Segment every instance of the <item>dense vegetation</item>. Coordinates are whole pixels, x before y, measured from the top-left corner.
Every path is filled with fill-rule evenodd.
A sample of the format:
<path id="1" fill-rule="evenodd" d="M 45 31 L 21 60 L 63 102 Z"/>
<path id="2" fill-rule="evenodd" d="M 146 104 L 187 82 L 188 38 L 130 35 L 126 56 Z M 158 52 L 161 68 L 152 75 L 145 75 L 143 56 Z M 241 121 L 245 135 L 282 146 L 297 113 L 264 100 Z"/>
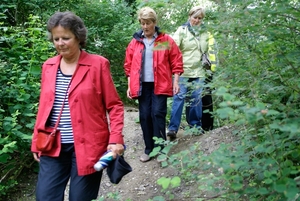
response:
<path id="1" fill-rule="evenodd" d="M 159 182 L 166 191 L 173 186 L 165 184 L 171 181 L 179 185 L 181 180 L 193 181 L 203 193 L 209 193 L 213 200 L 296 200 L 299 196 L 299 171 L 300 147 L 299 143 L 300 123 L 300 82 L 299 78 L 300 68 L 300 5 L 298 0 L 246 0 L 242 1 L 232 0 L 213 0 L 208 8 L 205 23 L 218 42 L 220 63 L 212 84 L 214 92 L 216 123 L 220 126 L 227 125 L 235 125 L 234 134 L 237 141 L 229 145 L 225 144 L 209 156 L 203 156 L 195 146 L 180 155 L 185 157 L 181 178 L 166 179 Z M 58 10 L 71 10 L 83 18 L 89 31 L 87 51 L 103 55 L 110 60 L 112 72 L 117 88 L 125 103 L 134 104 L 125 99 L 126 81 L 123 71 L 123 62 L 125 49 L 133 33 L 138 27 L 135 13 L 138 8 L 145 5 L 151 5 L 159 13 L 159 24 L 167 33 L 171 33 L 187 19 L 187 13 L 194 1 L 185 0 L 153 1 L 93 0 L 63 0 L 59 1 L 43 0 L 2 0 L 0 7 L 0 82 L 2 87 L 0 93 L 0 196 L 4 196 L 17 185 L 18 177 L 25 168 L 34 168 L 30 151 L 30 141 L 38 102 L 39 90 L 40 66 L 49 57 L 55 54 L 53 46 L 46 38 L 45 25 L 49 16 Z M 171 165 L 176 165 L 175 156 L 169 156 Z M 203 169 L 215 170 L 214 174 L 206 174 Z M 222 187 L 216 185 L 222 182 Z M 196 175 L 192 173 L 199 170 Z"/>

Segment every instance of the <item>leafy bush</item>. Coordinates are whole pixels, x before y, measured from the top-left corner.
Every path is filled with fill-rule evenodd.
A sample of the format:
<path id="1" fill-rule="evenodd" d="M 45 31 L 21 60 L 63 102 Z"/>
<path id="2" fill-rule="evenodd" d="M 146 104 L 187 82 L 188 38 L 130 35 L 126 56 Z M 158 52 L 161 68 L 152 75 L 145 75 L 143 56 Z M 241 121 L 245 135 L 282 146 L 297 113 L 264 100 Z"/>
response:
<path id="1" fill-rule="evenodd" d="M 84 21 L 88 29 L 88 40 L 87 49 L 89 52 L 99 54 L 109 59 L 111 66 L 111 71 L 115 85 L 123 101 L 128 104 L 135 104 L 128 100 L 126 96 L 127 86 L 127 79 L 124 72 L 123 67 L 125 55 L 125 50 L 132 37 L 133 33 L 136 31 L 137 25 L 137 20 L 133 20 L 131 14 L 133 11 L 131 7 L 125 2 L 121 0 L 112 1 L 106 0 L 100 2 L 95 0 L 88 3 L 80 5 L 78 11 L 76 12 Z"/>
<path id="2" fill-rule="evenodd" d="M 184 152 L 169 157 L 169 163 L 175 165 L 177 160 L 186 166 L 182 170 L 182 178 L 187 182 L 191 181 L 196 182 L 201 193 L 198 200 L 204 200 L 203 195 L 211 195 L 210 199 L 220 200 L 224 199 L 239 200 L 298 200 L 300 195 L 299 184 L 299 164 L 300 154 L 299 150 L 300 112 L 300 85 L 299 74 L 300 36 L 299 5 L 298 1 L 233 1 L 219 2 L 217 11 L 212 13 L 214 20 L 209 28 L 214 33 L 219 45 L 220 66 L 214 76 L 214 80 L 212 84 L 215 89 L 214 94 L 217 103 L 215 115 L 223 121 L 236 126 L 232 135 L 238 140 L 230 144 L 222 144 L 219 149 L 208 156 L 202 156 L 197 145 Z M 207 174 L 207 168 L 211 174 Z"/>
<path id="3" fill-rule="evenodd" d="M 200 194 L 207 194 L 217 200 L 225 199 L 240 200 L 296 200 L 299 196 L 299 133 L 300 129 L 299 122 L 300 82 L 299 84 L 300 26 L 300 9 L 298 1 L 267 0 L 263 1 L 249 0 L 242 1 L 230 0 L 228 1 L 215 1 L 217 6 L 207 12 L 207 16 L 210 20 L 208 28 L 214 34 L 219 46 L 220 65 L 213 80 L 216 119 L 223 121 L 219 125 L 234 124 L 235 131 L 231 134 L 238 140 L 234 143 L 221 145 L 219 149 L 207 156 L 203 156 L 197 143 L 185 151 L 169 156 L 168 154 L 173 144 L 166 144 L 163 155 L 168 155 L 168 163 L 164 161 L 163 166 L 169 165 L 178 166 L 181 160 L 181 175 L 173 178 L 162 178 L 157 182 L 166 190 L 190 181 L 200 189 Z M 21 8 L 17 2 L 4 0 L 0 8 L 0 82 L 2 86 L 0 93 L 0 170 L 0 191 L 3 196 L 17 183 L 16 177 L 25 165 L 30 165 L 32 160 L 29 148 L 38 100 L 40 65 L 49 57 L 55 54 L 52 44 L 46 41 L 44 26 L 47 18 L 57 10 L 66 9 L 73 11 L 84 19 L 89 31 L 88 51 L 103 55 L 111 61 L 112 72 L 119 94 L 125 99 L 127 82 L 123 72 L 123 64 L 125 49 L 133 34 L 139 27 L 133 9 L 122 1 L 70 1 L 61 1 L 57 4 L 53 4 L 48 0 L 38 1 L 30 0 Z M 186 15 L 194 1 L 138 1 L 137 8 L 147 5 L 152 6 L 159 13 L 159 25 L 169 34 L 186 20 Z M 34 9 L 41 18 L 29 15 Z M 155 150 L 154 155 L 161 154 L 160 150 Z M 173 198 L 169 191 L 167 197 Z M 45 8 L 51 8 L 46 13 Z M 158 200 L 164 199 L 159 195 Z"/>
<path id="4" fill-rule="evenodd" d="M 240 141 L 230 146 L 235 152 L 229 152 L 224 149 L 219 152 L 225 154 L 224 160 L 235 166 L 224 171 L 224 178 L 228 183 L 231 190 L 239 193 L 241 199 L 245 193 L 250 200 L 293 200 L 299 192 L 295 178 L 299 173 L 299 140 L 298 136 L 300 128 L 299 120 L 300 82 L 298 78 L 300 71 L 300 62 L 298 57 L 300 52 L 299 43 L 300 39 L 299 28 L 299 5 L 294 1 L 266 1 L 262 2 L 250 1 L 239 2 L 231 1 L 229 6 L 222 7 L 221 11 L 226 13 L 219 22 L 223 28 L 218 30 L 223 42 L 220 48 L 224 56 L 224 69 L 221 74 L 216 85 L 219 89 L 216 94 L 224 99 L 216 113 L 223 118 L 229 119 L 241 128 L 237 133 Z M 232 182 L 232 175 L 237 176 L 241 179 Z M 220 88 L 226 81 L 226 88 Z M 234 12 L 227 12 L 235 7 Z"/>
<path id="5" fill-rule="evenodd" d="M 0 82 L 2 86 L 0 93 L 1 100 L 0 105 L 0 134 L 1 138 L 0 143 L 0 167 L 1 171 L 0 175 L 1 181 L 0 188 L 1 195 L 6 194 L 8 190 L 16 184 L 16 178 L 24 167 L 31 165 L 33 160 L 30 151 L 30 144 L 37 106 L 39 91 L 40 68 L 43 61 L 54 53 L 51 44 L 47 42 L 45 32 L 39 18 L 31 16 L 25 28 L 0 26 L 1 39 L 0 44 L 1 48 L 0 61 Z"/>
<path id="6" fill-rule="evenodd" d="M 109 59 L 112 65 L 112 73 L 115 78 L 117 89 L 119 90 L 127 86 L 122 83 L 126 80 L 123 69 L 123 63 L 125 48 L 127 43 L 133 32 L 130 29 L 131 19 L 129 15 L 124 17 L 123 13 L 132 12 L 125 2 L 95 1 L 88 3 L 85 1 L 61 1 L 54 5 L 52 1 L 45 0 L 43 1 L 31 1 L 26 2 L 20 1 L 16 2 L 6 1 L 0 7 L 0 82 L 2 86 L 2 90 L 0 90 L 1 99 L 0 104 L 0 123 L 1 129 L 0 134 L 1 138 L 0 143 L 0 167 L 1 171 L 0 176 L 0 196 L 5 194 L 17 184 L 17 178 L 23 168 L 31 166 L 33 161 L 30 151 L 30 144 L 38 102 L 39 94 L 40 68 L 42 64 L 46 59 L 56 54 L 53 44 L 47 41 L 45 25 L 50 15 L 59 9 L 73 11 L 85 20 L 89 33 L 89 45 L 87 51 L 101 54 Z M 103 41 L 103 45 L 99 50 L 99 36 Z M 30 15 L 34 9 L 36 16 Z M 129 20 L 123 23 L 121 19 Z M 18 5 L 23 2 L 22 8 Z M 123 27 L 127 22 L 128 26 Z"/>

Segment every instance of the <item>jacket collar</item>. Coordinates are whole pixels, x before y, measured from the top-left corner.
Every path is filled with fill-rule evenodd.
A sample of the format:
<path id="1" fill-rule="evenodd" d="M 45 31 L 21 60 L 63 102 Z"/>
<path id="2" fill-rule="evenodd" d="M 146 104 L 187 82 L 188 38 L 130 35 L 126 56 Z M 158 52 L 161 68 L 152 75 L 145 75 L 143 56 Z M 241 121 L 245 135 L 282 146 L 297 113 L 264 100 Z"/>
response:
<path id="1" fill-rule="evenodd" d="M 85 66 L 90 66 L 92 65 L 92 61 L 88 53 L 82 50 L 78 61 L 78 67 L 75 72 L 76 74 L 72 80 L 72 82 L 69 90 L 69 94 L 73 93 L 72 92 L 76 87 L 83 79 L 85 75 L 90 69 L 89 67 L 82 67 Z M 62 57 L 61 55 L 57 55 L 56 57 L 51 58 L 45 63 L 46 65 L 55 66 L 55 70 L 46 70 L 48 71 L 44 72 L 50 76 L 46 76 L 47 82 L 50 84 L 48 85 L 53 85 L 51 89 L 52 89 L 54 94 L 55 90 L 55 82 L 58 66 L 59 68 L 60 61 Z"/>
<path id="2" fill-rule="evenodd" d="M 78 61 L 78 65 L 91 65 L 90 59 L 88 57 L 88 53 L 83 50 L 81 50 L 81 53 Z M 53 58 L 48 60 L 47 63 L 48 64 L 52 65 L 59 64 L 60 61 L 62 57 L 61 55 L 56 55 L 58 56 L 54 57 Z"/>
<path id="3" fill-rule="evenodd" d="M 187 23 L 182 24 L 183 27 L 187 27 L 190 32 L 195 36 L 197 35 L 191 25 L 189 21 L 185 22 Z M 202 31 L 205 30 L 205 25 L 202 23 L 199 28 L 200 32 L 200 34 L 204 32 Z"/>
<path id="4" fill-rule="evenodd" d="M 134 38 L 139 41 L 142 41 L 143 35 L 143 30 L 141 30 L 137 31 L 137 32 L 133 34 L 133 38 Z M 157 34 L 157 36 L 159 36 L 163 33 L 161 31 L 160 33 L 160 28 L 156 26 L 155 25 L 155 30 Z"/>

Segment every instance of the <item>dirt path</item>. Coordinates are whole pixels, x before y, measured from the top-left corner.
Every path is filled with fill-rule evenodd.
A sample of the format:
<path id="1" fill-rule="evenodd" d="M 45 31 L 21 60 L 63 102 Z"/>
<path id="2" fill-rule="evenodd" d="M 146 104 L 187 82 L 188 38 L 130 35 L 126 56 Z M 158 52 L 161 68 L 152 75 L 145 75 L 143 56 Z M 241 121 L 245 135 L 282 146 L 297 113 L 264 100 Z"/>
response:
<path id="1" fill-rule="evenodd" d="M 124 132 L 127 149 L 125 155 L 125 160 L 133 167 L 133 171 L 124 177 L 118 185 L 114 185 L 110 183 L 105 172 L 100 189 L 100 196 L 105 196 L 107 192 L 117 192 L 121 201 L 126 201 L 130 199 L 132 201 L 145 201 L 149 199 L 153 199 L 155 196 L 164 195 L 161 191 L 161 186 L 157 185 L 157 180 L 162 177 L 172 177 L 177 175 L 180 173 L 175 169 L 170 167 L 162 168 L 160 163 L 155 159 L 153 159 L 145 164 L 138 160 L 144 149 L 144 144 L 142 136 L 142 132 L 139 124 L 135 123 L 138 117 L 138 110 L 133 108 L 127 108 L 125 115 L 125 123 Z M 191 136 L 185 135 L 184 131 L 180 130 L 178 133 L 178 144 L 172 149 L 172 153 L 177 153 L 188 148 L 196 142 L 201 143 L 201 151 L 202 151 L 208 154 L 217 148 L 221 142 L 228 142 L 232 140 L 228 137 L 231 130 L 229 127 L 222 127 L 200 136 Z M 190 199 L 182 199 L 184 193 L 190 190 L 188 186 L 182 186 L 174 190 L 179 197 L 171 200 L 176 201 L 193 201 Z M 114 200 L 105 198 L 105 200 Z"/>
<path id="2" fill-rule="evenodd" d="M 125 176 L 118 185 L 112 184 L 109 180 L 105 170 L 104 172 L 99 192 L 98 200 L 113 201 L 113 200 L 126 201 L 145 201 L 159 195 L 164 195 L 161 191 L 161 187 L 156 183 L 159 178 L 178 175 L 178 171 L 170 167 L 162 168 L 160 163 L 155 159 L 153 159 L 146 163 L 139 162 L 139 158 L 144 149 L 144 144 L 142 136 L 142 132 L 139 124 L 136 122 L 138 118 L 138 110 L 135 108 L 129 108 L 127 107 L 125 111 L 125 124 L 123 132 L 125 137 L 125 141 L 127 149 L 125 153 L 125 160 L 130 164 L 133 169 L 133 171 Z M 185 136 L 183 131 L 178 132 L 178 137 L 179 143 L 174 147 L 173 152 L 178 152 L 187 149 L 189 146 L 197 141 L 202 143 L 201 150 L 207 153 L 210 153 L 217 148 L 220 142 L 228 141 L 228 137 L 227 135 L 231 130 L 227 127 L 223 127 L 201 136 Z M 18 199 L 13 199 L 10 201 L 35 201 L 35 197 L 33 193 L 37 175 L 28 175 L 28 181 L 24 184 L 19 185 L 23 185 L 21 194 L 17 195 Z M 178 195 L 182 195 L 185 191 L 190 190 L 186 187 L 180 187 L 176 190 Z M 68 201 L 68 187 L 66 191 L 65 201 Z M 181 201 L 186 199 L 180 198 L 179 200 Z"/>
<path id="3" fill-rule="evenodd" d="M 155 181 L 164 174 L 160 165 L 156 160 L 152 160 L 146 163 L 139 162 L 139 157 L 143 152 L 144 148 L 144 144 L 142 136 L 142 132 L 140 126 L 136 121 L 138 118 L 138 110 L 133 108 L 126 108 L 124 132 L 125 142 L 127 149 L 125 153 L 125 157 L 126 161 L 130 164 L 133 169 L 133 171 L 124 177 L 118 185 L 111 184 L 105 172 L 103 176 L 102 183 L 100 190 L 100 196 L 105 196 L 107 192 L 117 192 L 120 196 L 121 200 L 131 199 L 132 200 L 146 200 L 159 194 L 159 189 Z"/>

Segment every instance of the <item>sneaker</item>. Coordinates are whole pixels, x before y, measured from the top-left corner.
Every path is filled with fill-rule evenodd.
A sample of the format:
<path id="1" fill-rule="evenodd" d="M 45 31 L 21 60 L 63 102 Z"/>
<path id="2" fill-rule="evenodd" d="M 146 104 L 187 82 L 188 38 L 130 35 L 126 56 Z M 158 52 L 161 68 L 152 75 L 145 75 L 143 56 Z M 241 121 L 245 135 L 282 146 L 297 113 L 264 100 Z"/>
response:
<path id="1" fill-rule="evenodd" d="M 172 138 L 176 138 L 176 136 L 177 132 L 172 130 L 170 130 L 167 132 L 167 136 L 171 137 Z"/>
<path id="2" fill-rule="evenodd" d="M 150 161 L 151 158 L 150 157 L 148 154 L 144 154 L 140 156 L 140 160 L 141 162 L 145 162 Z"/>

